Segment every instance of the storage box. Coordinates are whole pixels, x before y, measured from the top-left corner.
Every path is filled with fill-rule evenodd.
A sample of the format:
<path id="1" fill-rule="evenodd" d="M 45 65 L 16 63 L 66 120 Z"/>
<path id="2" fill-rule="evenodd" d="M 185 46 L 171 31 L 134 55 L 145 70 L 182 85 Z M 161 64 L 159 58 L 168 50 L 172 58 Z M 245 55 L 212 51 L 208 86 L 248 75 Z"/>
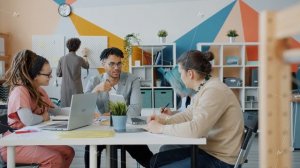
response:
<path id="1" fill-rule="evenodd" d="M 142 108 L 152 108 L 152 90 L 150 89 L 141 89 L 142 101 Z"/>
<path id="2" fill-rule="evenodd" d="M 173 102 L 173 90 L 171 89 L 155 89 L 154 92 L 154 107 L 156 108 L 160 108 L 165 106 L 167 106 L 165 105 L 169 103 L 169 104 L 168 108 L 172 108 L 174 107 Z"/>

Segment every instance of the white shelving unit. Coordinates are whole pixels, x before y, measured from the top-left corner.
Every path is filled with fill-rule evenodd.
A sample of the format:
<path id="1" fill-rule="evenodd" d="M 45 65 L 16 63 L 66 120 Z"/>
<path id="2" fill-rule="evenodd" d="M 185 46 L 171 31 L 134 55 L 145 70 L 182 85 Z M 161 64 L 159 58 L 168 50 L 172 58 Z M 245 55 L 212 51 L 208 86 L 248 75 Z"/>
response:
<path id="1" fill-rule="evenodd" d="M 258 49 L 259 43 L 255 42 L 245 42 L 223 43 L 197 43 L 197 49 L 201 51 L 210 51 L 214 53 L 215 59 L 211 62 L 213 66 L 212 76 L 218 77 L 221 81 L 225 82 L 224 78 L 227 78 L 227 84 L 233 91 L 236 95 L 240 102 L 241 107 L 243 111 L 248 110 L 258 110 L 258 61 L 249 61 L 246 56 L 246 49 L 251 50 L 257 52 L 253 54 L 258 55 Z"/>
<path id="2" fill-rule="evenodd" d="M 129 59 L 129 72 L 139 77 L 141 82 L 141 91 L 143 99 L 143 108 L 144 110 L 164 107 L 165 105 L 169 103 L 168 107 L 172 109 L 176 109 L 176 96 L 175 91 L 166 80 L 164 77 L 164 72 L 170 70 L 175 66 L 176 62 L 176 43 L 162 43 L 160 44 L 146 44 L 134 46 L 133 54 Z"/>

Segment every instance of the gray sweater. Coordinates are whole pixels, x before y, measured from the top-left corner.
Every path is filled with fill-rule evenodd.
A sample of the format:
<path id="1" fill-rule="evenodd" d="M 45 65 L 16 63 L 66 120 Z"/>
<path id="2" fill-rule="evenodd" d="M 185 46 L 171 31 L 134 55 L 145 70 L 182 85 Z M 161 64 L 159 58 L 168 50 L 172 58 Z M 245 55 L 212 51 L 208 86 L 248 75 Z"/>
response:
<path id="1" fill-rule="evenodd" d="M 127 116 L 140 116 L 141 114 L 141 99 L 140 86 L 140 82 L 139 78 L 134 76 L 131 74 L 122 72 L 120 75 L 120 79 L 118 84 L 118 88 L 116 92 L 118 94 L 123 95 L 127 104 L 129 109 L 128 108 Z M 99 94 L 98 92 L 97 103 L 97 107 L 100 113 L 110 112 L 109 111 L 109 105 L 108 107 L 109 99 L 109 93 L 107 92 L 100 92 Z M 94 77 L 89 80 L 86 87 L 85 92 L 92 92 L 93 89 L 99 84 L 105 81 L 106 80 L 104 76 L 105 75 L 99 75 Z"/>

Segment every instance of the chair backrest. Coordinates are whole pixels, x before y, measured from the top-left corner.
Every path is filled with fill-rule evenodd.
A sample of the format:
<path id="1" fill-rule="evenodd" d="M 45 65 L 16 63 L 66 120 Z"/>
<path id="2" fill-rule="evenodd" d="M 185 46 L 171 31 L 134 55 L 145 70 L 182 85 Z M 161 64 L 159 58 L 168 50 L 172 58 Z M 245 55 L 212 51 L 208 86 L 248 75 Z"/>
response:
<path id="1" fill-rule="evenodd" d="M 256 110 L 248 110 L 244 112 L 244 121 L 245 129 L 252 129 L 252 131 L 256 133 L 258 129 L 258 111 Z"/>
<path id="2" fill-rule="evenodd" d="M 245 133 L 243 137 L 243 140 L 239 155 L 235 164 L 235 167 L 233 168 L 241 168 L 242 164 L 247 162 L 247 157 L 250 150 L 251 146 L 256 134 L 257 134 L 258 126 L 258 112 L 259 111 L 255 110 L 244 111 L 244 121 Z"/>
<path id="3" fill-rule="evenodd" d="M 59 107 L 61 103 L 61 100 L 56 98 L 50 97 L 50 99 L 52 102 L 53 103 Z"/>
<path id="4" fill-rule="evenodd" d="M 7 122 L 7 115 L 1 115 L 0 118 L 0 134 L 2 134 L 8 131 L 8 130 L 12 132 L 14 132 L 13 128 L 10 127 Z"/>
<path id="5" fill-rule="evenodd" d="M 0 118 L 0 134 L 2 134 L 8 131 L 8 130 L 12 132 L 15 131 L 8 125 L 7 120 L 7 115 L 1 115 Z M 38 168 L 39 166 L 39 165 L 34 163 L 30 164 L 18 164 L 20 163 L 16 164 L 16 167 L 21 167 L 26 168 L 24 167 L 33 168 Z M 0 168 L 2 165 L 2 168 L 6 168 L 6 164 L 2 159 L 0 155 Z"/>

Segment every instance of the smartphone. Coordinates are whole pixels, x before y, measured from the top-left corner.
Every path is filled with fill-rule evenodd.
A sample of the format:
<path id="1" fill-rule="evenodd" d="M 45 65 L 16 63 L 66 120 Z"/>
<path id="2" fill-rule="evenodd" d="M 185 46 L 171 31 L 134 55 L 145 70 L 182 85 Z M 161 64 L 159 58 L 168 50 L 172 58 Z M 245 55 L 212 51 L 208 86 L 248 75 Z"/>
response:
<path id="1" fill-rule="evenodd" d="M 145 120 L 138 118 L 131 118 L 132 124 L 135 125 L 146 125 L 147 124 L 146 120 Z"/>

